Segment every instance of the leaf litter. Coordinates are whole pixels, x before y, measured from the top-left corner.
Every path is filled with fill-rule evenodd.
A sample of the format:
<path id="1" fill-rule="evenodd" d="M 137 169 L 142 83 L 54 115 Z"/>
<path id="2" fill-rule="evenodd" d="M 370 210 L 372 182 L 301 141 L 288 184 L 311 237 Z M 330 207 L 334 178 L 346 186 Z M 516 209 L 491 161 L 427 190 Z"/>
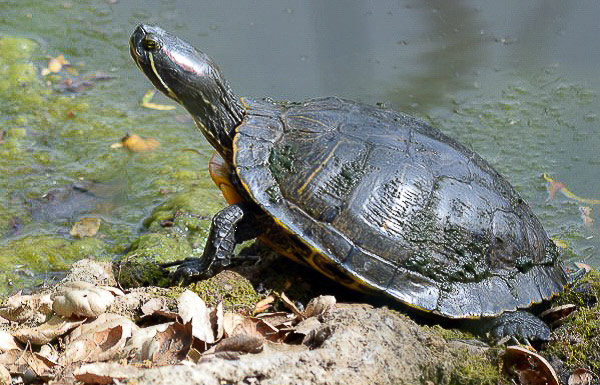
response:
<path id="1" fill-rule="evenodd" d="M 138 303 L 136 322 L 125 316 L 108 312 L 115 297 L 127 295 L 117 288 L 97 285 L 79 281 L 65 283 L 49 292 L 27 296 L 19 293 L 7 300 L 5 306 L 0 309 L 13 323 L 12 332 L 0 331 L 0 379 L 4 384 L 2 368 L 19 381 L 72 381 L 73 377 L 83 383 L 114 383 L 139 375 L 141 367 L 153 367 L 219 359 L 235 360 L 246 354 L 258 354 L 267 349 L 283 351 L 301 343 L 321 323 L 318 318 L 335 307 L 335 297 L 316 297 L 302 311 L 284 293 L 268 295 L 268 300 L 256 304 L 255 309 L 266 310 L 278 299 L 291 312 L 258 312 L 251 316 L 225 311 L 222 301 L 210 307 L 194 291 L 186 290 L 178 297 L 176 312 L 170 311 L 162 296 Z"/>

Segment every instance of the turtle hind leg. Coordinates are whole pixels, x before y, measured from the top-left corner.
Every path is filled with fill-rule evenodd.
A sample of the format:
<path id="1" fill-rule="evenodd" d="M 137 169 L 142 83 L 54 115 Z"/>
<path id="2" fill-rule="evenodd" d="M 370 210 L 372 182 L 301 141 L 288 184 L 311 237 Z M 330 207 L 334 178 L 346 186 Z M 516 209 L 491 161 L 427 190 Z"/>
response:
<path id="1" fill-rule="evenodd" d="M 521 342 L 543 342 L 548 341 L 550 334 L 550 329 L 541 319 L 526 311 L 513 311 L 511 312 L 506 312 L 497 317 L 490 319 L 484 321 L 484 329 L 489 335 L 493 339 L 497 341 L 506 337 L 511 338 L 513 337 Z"/>

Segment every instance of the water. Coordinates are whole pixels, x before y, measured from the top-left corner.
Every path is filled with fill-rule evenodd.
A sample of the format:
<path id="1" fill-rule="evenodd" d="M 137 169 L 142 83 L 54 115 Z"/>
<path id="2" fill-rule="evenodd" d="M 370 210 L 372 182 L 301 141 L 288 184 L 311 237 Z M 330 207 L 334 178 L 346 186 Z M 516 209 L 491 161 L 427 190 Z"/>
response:
<path id="1" fill-rule="evenodd" d="M 0 89 L 0 131 L 7 131 L 5 143 L 0 144 L 0 266 L 8 273 L 0 281 L 17 287 L 32 284 L 37 273 L 50 273 L 65 269 L 73 260 L 89 253 L 108 259 L 121 252 L 141 233 L 143 219 L 172 193 L 198 188 L 208 216 L 224 204 L 208 177 L 206 166 L 211 151 L 180 107 L 173 111 L 157 111 L 140 108 L 140 100 L 150 84 L 129 59 L 128 38 L 138 23 L 157 24 L 196 45 L 214 58 L 238 95 L 296 100 L 333 94 L 373 104 L 378 103 L 422 117 L 475 150 L 499 169 L 531 205 L 552 237 L 566 243 L 577 259 L 599 268 L 598 207 L 570 199 L 558 192 L 549 201 L 542 173 L 547 173 L 579 197 L 600 199 L 598 114 L 599 68 L 600 3 L 591 0 L 574 3 L 557 0 L 522 1 L 297 1 L 203 2 L 194 0 L 129 2 L 125 1 L 46 1 L 0 0 L 0 36 L 27 37 L 39 44 L 25 61 L 44 68 L 48 56 L 65 55 L 81 75 L 101 71 L 113 77 L 80 94 L 60 93 L 61 86 L 71 74 L 65 70 L 44 80 L 37 74 L 24 85 L 15 81 Z M 152 153 L 131 155 L 108 147 L 128 132 L 159 139 L 161 147 Z M 74 221 L 87 215 L 104 219 L 95 241 L 72 243 L 68 232 Z M 91 183 L 94 200 L 87 195 L 71 198 L 69 187 L 76 183 Z M 45 193 L 58 188 L 66 189 L 66 201 L 45 202 Z M 592 223 L 583 223 L 579 206 L 590 206 Z M 157 96 L 156 103 L 171 104 L 165 97 Z M 58 246 L 70 249 L 66 257 Z M 183 150 L 193 146 L 198 153 Z"/>

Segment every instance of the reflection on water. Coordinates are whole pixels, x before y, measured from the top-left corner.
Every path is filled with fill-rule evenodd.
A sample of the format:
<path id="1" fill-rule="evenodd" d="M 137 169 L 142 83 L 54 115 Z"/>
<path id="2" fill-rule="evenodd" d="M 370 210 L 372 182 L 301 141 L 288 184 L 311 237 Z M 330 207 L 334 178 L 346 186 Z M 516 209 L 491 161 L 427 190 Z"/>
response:
<path id="1" fill-rule="evenodd" d="M 80 2 L 11 0 L 0 2 L 0 35 L 31 37 L 41 44 L 30 60 L 39 67 L 47 64 L 47 55 L 65 54 L 82 75 L 102 71 L 115 78 L 75 95 L 59 94 L 68 73 L 42 80 L 22 92 L 3 87 L 10 74 L 1 73 L 0 95 L 1 151 L 11 145 L 20 151 L 12 161 L 0 160 L 0 207 L 9 215 L 0 226 L 3 235 L 12 234 L 12 223 L 25 223 L 26 229 L 43 233 L 57 230 L 32 216 L 19 201 L 39 199 L 45 192 L 67 187 L 80 180 L 112 181 L 115 170 L 123 170 L 118 205 L 104 214 L 106 222 L 100 230 L 105 241 L 123 244 L 138 234 L 141 221 L 165 198 L 160 191 L 178 191 L 200 183 L 206 190 L 213 211 L 223 204 L 208 178 L 205 168 L 211 151 L 190 122 L 180 118 L 186 113 L 180 109 L 173 112 L 143 110 L 138 103 L 149 85 L 130 60 L 127 47 L 129 34 L 139 22 L 160 24 L 206 51 L 220 66 L 236 92 L 243 95 L 298 100 L 319 96 L 336 95 L 373 104 L 381 102 L 424 118 L 480 153 L 500 170 L 530 203 L 552 236 L 566 241 L 571 249 L 599 268 L 598 206 L 584 204 L 558 193 L 549 201 L 542 174 L 546 172 L 578 196 L 600 199 L 597 153 L 600 143 L 597 132 L 600 48 L 595 40 L 600 33 L 600 2 L 584 1 L 575 5 L 560 0 L 524 2 L 416 0 L 390 1 L 310 1 L 272 0 L 246 4 L 231 0 L 209 3 L 192 0 L 108 3 L 102 0 Z M 155 153 L 131 158 L 108 147 L 129 132 L 157 138 L 162 145 Z M 200 154 L 182 151 L 193 144 Z M 11 246 L 8 236 L 0 241 L 0 246 Z M 590 220 L 581 219 L 584 211 Z"/>

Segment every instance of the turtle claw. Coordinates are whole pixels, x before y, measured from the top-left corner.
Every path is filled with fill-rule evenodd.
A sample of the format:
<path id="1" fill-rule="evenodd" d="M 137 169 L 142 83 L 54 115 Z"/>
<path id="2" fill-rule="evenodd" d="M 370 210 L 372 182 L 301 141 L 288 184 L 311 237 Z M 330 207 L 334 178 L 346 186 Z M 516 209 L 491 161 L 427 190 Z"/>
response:
<path id="1" fill-rule="evenodd" d="M 163 268 L 177 267 L 175 271 L 171 272 L 169 276 L 175 285 L 183 286 L 202 278 L 205 268 L 201 261 L 201 258 L 185 258 L 184 260 L 180 260 L 167 263 L 160 265 Z"/>
<path id="2" fill-rule="evenodd" d="M 488 332 L 493 339 L 497 340 L 501 340 L 508 336 L 512 340 L 513 338 L 524 344 L 531 345 L 531 341 L 542 342 L 549 340 L 550 331 L 547 325 L 541 320 L 532 314 L 525 311 L 515 311 L 511 312 L 506 312 L 495 318 L 489 321 L 488 328 Z"/>

